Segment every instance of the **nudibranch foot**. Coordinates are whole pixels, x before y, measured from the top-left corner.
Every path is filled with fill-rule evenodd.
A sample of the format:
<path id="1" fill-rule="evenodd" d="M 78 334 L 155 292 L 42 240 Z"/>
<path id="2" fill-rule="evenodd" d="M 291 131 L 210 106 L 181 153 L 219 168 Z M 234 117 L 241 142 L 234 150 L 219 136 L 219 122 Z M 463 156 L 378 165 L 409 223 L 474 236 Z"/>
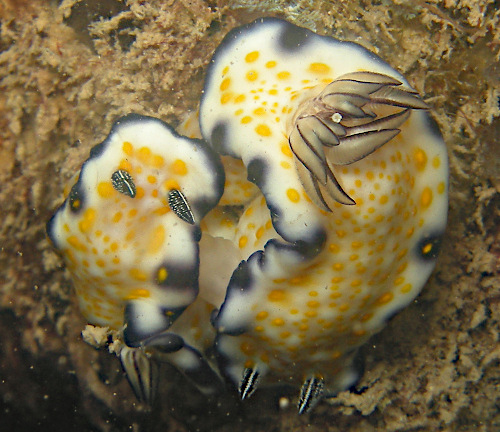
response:
<path id="1" fill-rule="evenodd" d="M 123 346 L 120 353 L 120 359 L 122 367 L 131 386 L 138 400 L 151 406 L 155 400 L 159 379 L 159 364 L 140 348 L 131 348 Z"/>

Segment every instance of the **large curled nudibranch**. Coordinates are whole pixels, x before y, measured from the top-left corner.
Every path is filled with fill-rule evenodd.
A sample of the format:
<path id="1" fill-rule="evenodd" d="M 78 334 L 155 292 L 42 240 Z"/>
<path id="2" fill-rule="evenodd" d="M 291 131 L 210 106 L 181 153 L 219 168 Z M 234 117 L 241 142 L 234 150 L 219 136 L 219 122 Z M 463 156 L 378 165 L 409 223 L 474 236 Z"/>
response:
<path id="1" fill-rule="evenodd" d="M 67 198 L 48 223 L 47 232 L 54 245 L 61 253 L 71 274 L 82 312 L 90 323 L 123 331 L 125 343 L 131 348 L 158 347 L 165 353 L 173 353 L 182 349 L 186 358 L 192 358 L 190 366 L 192 370 L 200 356 L 175 334 L 167 331 L 186 308 L 194 302 L 198 293 L 200 223 L 205 214 L 217 204 L 223 192 L 224 174 L 220 159 L 201 141 L 180 136 L 166 124 L 154 118 L 136 115 L 129 115 L 118 120 L 105 140 L 91 150 L 89 159 L 84 163 L 77 181 L 72 187 Z M 125 348 L 122 353 L 122 360 L 135 391 L 144 399 L 149 399 L 153 390 L 153 368 L 141 350 Z M 142 371 L 142 379 L 137 370 Z"/>
<path id="2" fill-rule="evenodd" d="M 447 217 L 448 167 L 446 149 L 438 128 L 426 111 L 426 105 L 399 72 L 359 45 L 321 36 L 278 19 L 261 19 L 230 32 L 216 51 L 208 72 L 199 115 L 202 133 L 217 152 L 243 160 L 249 178 L 263 193 L 247 204 L 239 217 L 230 219 L 231 230 L 216 227 L 228 220 L 219 209 L 206 217 L 206 233 L 230 242 L 233 248 L 225 246 L 226 254 L 244 259 L 231 277 L 223 304 L 214 319 L 221 371 L 238 386 L 242 399 L 248 397 L 260 382 L 289 384 L 300 387 L 299 412 L 306 412 L 324 395 L 330 395 L 353 384 L 358 375 L 352 363 L 357 349 L 384 326 L 388 318 L 415 299 L 432 271 Z"/>

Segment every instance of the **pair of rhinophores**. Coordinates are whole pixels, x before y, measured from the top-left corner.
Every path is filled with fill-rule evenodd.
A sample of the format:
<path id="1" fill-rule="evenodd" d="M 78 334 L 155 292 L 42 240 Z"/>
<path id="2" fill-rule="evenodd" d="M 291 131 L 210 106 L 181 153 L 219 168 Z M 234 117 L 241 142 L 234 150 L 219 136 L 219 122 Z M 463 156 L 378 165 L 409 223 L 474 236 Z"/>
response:
<path id="1" fill-rule="evenodd" d="M 320 399 L 352 386 L 358 376 L 352 362 L 357 350 L 397 312 L 415 299 L 432 271 L 447 217 L 448 166 L 445 144 L 424 103 L 405 79 L 377 56 L 358 45 L 322 36 L 279 19 L 261 19 L 230 32 L 219 46 L 209 67 L 199 112 L 200 138 L 197 117 L 186 120 L 176 132 L 161 120 L 133 114 L 117 120 L 105 141 L 93 148 L 67 198 L 48 224 L 48 234 L 70 270 L 82 312 L 90 323 L 121 331 L 125 345 L 119 356 L 135 392 L 144 402 L 153 399 L 158 378 L 157 361 L 172 363 L 206 394 L 224 390 L 224 382 L 233 383 L 244 400 L 259 386 L 278 384 L 296 386 L 299 413 L 308 412 Z"/>

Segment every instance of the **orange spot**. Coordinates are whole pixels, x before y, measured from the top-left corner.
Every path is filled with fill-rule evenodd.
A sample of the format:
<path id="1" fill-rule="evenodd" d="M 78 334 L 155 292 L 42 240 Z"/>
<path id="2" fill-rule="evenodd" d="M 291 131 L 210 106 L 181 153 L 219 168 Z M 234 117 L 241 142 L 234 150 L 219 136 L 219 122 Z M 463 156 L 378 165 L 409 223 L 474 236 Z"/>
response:
<path id="1" fill-rule="evenodd" d="M 265 66 L 267 67 L 265 68 L 274 68 L 276 65 L 277 64 L 276 61 L 268 61 Z"/>
<path id="2" fill-rule="evenodd" d="M 126 300 L 138 299 L 143 298 L 149 298 L 151 295 L 150 291 L 146 289 L 140 288 L 139 289 L 135 289 L 129 292 L 125 299 Z"/>
<path id="3" fill-rule="evenodd" d="M 422 192 L 420 202 L 422 206 L 422 207 L 426 208 L 429 207 L 432 202 L 433 197 L 432 195 L 432 191 L 429 187 L 425 187 L 423 191 Z"/>
<path id="4" fill-rule="evenodd" d="M 418 171 L 424 171 L 427 163 L 427 157 L 426 152 L 419 148 L 417 148 L 414 153 L 414 159 L 416 167 Z"/>
<path id="5" fill-rule="evenodd" d="M 259 56 L 259 52 L 258 51 L 254 51 L 249 53 L 245 56 L 245 61 L 249 63 L 253 62 L 257 60 Z"/>
<path id="6" fill-rule="evenodd" d="M 256 320 L 262 321 L 268 317 L 268 312 L 266 311 L 260 311 L 256 316 Z"/>
<path id="7" fill-rule="evenodd" d="M 123 142 L 122 148 L 123 152 L 129 156 L 131 156 L 133 153 L 133 145 L 129 142 L 125 142 L 127 141 Z"/>
<path id="8" fill-rule="evenodd" d="M 394 295 L 390 292 L 388 292 L 384 294 L 377 299 L 376 303 L 380 305 L 384 305 L 390 302 L 391 302 L 394 297 Z"/>
<path id="9" fill-rule="evenodd" d="M 291 202 L 298 203 L 300 200 L 300 196 L 297 190 L 292 188 L 289 188 L 286 193 L 288 198 Z"/>
<path id="10" fill-rule="evenodd" d="M 110 182 L 100 182 L 97 186 L 97 191 L 100 197 L 105 198 L 109 198 L 114 195 L 115 191 Z"/>
<path id="11" fill-rule="evenodd" d="M 265 137 L 271 136 L 272 133 L 270 129 L 267 125 L 263 124 L 260 124 L 256 126 L 255 130 L 258 135 Z"/>
<path id="12" fill-rule="evenodd" d="M 291 75 L 290 72 L 286 71 L 282 71 L 278 73 L 277 74 L 277 78 L 281 80 L 285 80 L 290 78 Z"/>
<path id="13" fill-rule="evenodd" d="M 137 151 L 137 156 L 138 160 L 144 164 L 149 165 L 152 158 L 152 153 L 149 147 L 142 147 Z"/>
<path id="14" fill-rule="evenodd" d="M 129 272 L 130 277 L 131 277 L 135 280 L 140 282 L 144 282 L 148 280 L 148 277 L 146 273 L 141 270 L 137 268 L 131 268 Z"/>
<path id="15" fill-rule="evenodd" d="M 224 78 L 220 85 L 220 90 L 223 91 L 227 90 L 229 87 L 231 83 L 231 82 L 230 78 Z"/>
<path id="16" fill-rule="evenodd" d="M 313 73 L 320 74 L 326 74 L 330 72 L 331 68 L 327 65 L 323 63 L 311 63 L 309 66 L 308 71 Z"/>
<path id="17" fill-rule="evenodd" d="M 181 159 L 177 159 L 172 163 L 171 168 L 172 172 L 177 175 L 182 176 L 186 175 L 188 171 L 187 168 L 186 163 L 182 160 Z"/>
<path id="18" fill-rule="evenodd" d="M 272 302 L 280 302 L 286 299 L 286 294 L 284 290 L 280 289 L 274 289 L 276 290 L 272 290 L 268 295 L 268 300 Z"/>
<path id="19" fill-rule="evenodd" d="M 249 81 L 254 81 L 258 79 L 258 73 L 254 70 L 250 70 L 246 75 L 246 79 Z"/>

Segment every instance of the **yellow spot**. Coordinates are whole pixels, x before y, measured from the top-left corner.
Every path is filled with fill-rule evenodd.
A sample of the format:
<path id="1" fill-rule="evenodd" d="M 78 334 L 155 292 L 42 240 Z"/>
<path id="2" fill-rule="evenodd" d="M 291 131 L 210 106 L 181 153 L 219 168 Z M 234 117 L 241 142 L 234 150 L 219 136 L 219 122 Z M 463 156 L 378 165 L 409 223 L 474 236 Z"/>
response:
<path id="1" fill-rule="evenodd" d="M 255 235 L 257 239 L 259 239 L 263 236 L 264 232 L 264 228 L 262 227 L 258 227 L 260 228 L 256 231 Z"/>
<path id="2" fill-rule="evenodd" d="M 305 312 L 304 315 L 309 318 L 313 318 L 317 316 L 317 312 L 313 310 L 309 310 Z"/>
<path id="3" fill-rule="evenodd" d="M 136 198 L 139 199 L 143 198 L 145 194 L 145 193 L 144 189 L 140 186 L 139 185 L 136 189 Z"/>
<path id="4" fill-rule="evenodd" d="M 268 317 L 268 312 L 266 311 L 262 311 L 256 314 L 256 320 L 262 321 Z"/>
<path id="5" fill-rule="evenodd" d="M 428 187 L 425 187 L 421 195 L 421 199 L 420 200 L 422 207 L 426 208 L 429 207 L 432 202 L 432 198 L 433 198 L 432 194 L 432 190 Z"/>
<path id="6" fill-rule="evenodd" d="M 127 295 L 125 300 L 139 299 L 142 298 L 149 298 L 151 295 L 150 291 L 146 289 L 140 288 L 139 289 L 135 289 L 133 290 Z"/>
<path id="7" fill-rule="evenodd" d="M 230 92 L 225 92 L 227 93 L 223 93 L 220 100 L 221 104 L 226 104 L 230 101 L 232 97 L 232 93 Z"/>
<path id="8" fill-rule="evenodd" d="M 245 56 L 245 61 L 249 63 L 253 62 L 257 60 L 259 56 L 259 52 L 258 51 L 254 51 L 249 53 Z"/>
<path id="9" fill-rule="evenodd" d="M 377 299 L 376 303 L 380 305 L 384 305 L 392 301 L 392 300 L 394 296 L 391 292 L 388 292 L 384 294 Z"/>
<path id="10" fill-rule="evenodd" d="M 117 223 L 121 220 L 123 216 L 122 212 L 116 212 L 113 217 L 112 220 L 113 223 Z"/>
<path id="11" fill-rule="evenodd" d="M 129 272 L 130 277 L 131 277 L 135 280 L 140 282 L 144 282 L 148 280 L 148 277 L 146 273 L 141 270 L 137 268 L 131 268 Z"/>
<path id="12" fill-rule="evenodd" d="M 445 188 L 445 184 L 444 182 L 440 182 L 438 185 L 437 190 L 439 194 L 443 194 L 445 192 L 446 186 Z"/>
<path id="13" fill-rule="evenodd" d="M 247 124 L 251 122 L 252 121 L 252 117 L 248 116 L 244 116 L 241 120 L 242 125 L 243 124 Z"/>
<path id="14" fill-rule="evenodd" d="M 227 74 L 229 70 L 229 66 L 225 66 L 227 67 L 224 67 L 222 71 L 222 75 L 226 75 Z"/>
<path id="15" fill-rule="evenodd" d="M 308 71 L 314 73 L 321 74 L 325 74 L 329 73 L 331 69 L 330 68 L 329 66 L 323 63 L 311 63 L 309 66 Z"/>
<path id="16" fill-rule="evenodd" d="M 267 67 L 265 68 L 274 68 L 276 65 L 277 64 L 276 61 L 268 61 L 265 66 Z"/>
<path id="17" fill-rule="evenodd" d="M 389 199 L 387 195 L 382 195 L 379 200 L 380 204 L 385 204 L 387 203 Z"/>
<path id="18" fill-rule="evenodd" d="M 247 245 L 248 241 L 248 237 L 244 235 L 240 237 L 239 242 L 239 246 L 240 248 L 244 248 Z"/>
<path id="19" fill-rule="evenodd" d="M 297 190 L 293 188 L 289 188 L 286 193 L 288 198 L 291 202 L 298 203 L 300 200 L 300 196 Z"/>
<path id="20" fill-rule="evenodd" d="M 355 186 L 359 188 L 362 186 L 362 181 L 358 179 L 356 179 L 355 182 Z"/>
<path id="21" fill-rule="evenodd" d="M 255 349 L 252 344 L 251 344 L 248 342 L 242 342 L 240 346 L 241 351 L 246 355 L 250 356 L 250 355 L 254 354 L 255 350 Z"/>
<path id="22" fill-rule="evenodd" d="M 115 191 L 110 182 L 100 182 L 97 186 L 97 191 L 100 197 L 105 198 L 110 198 L 115 192 Z"/>
<path id="23" fill-rule="evenodd" d="M 342 271 L 344 267 L 343 263 L 335 263 L 332 265 L 332 269 L 335 271 Z"/>
<path id="24" fill-rule="evenodd" d="M 350 309 L 350 305 L 348 304 L 343 304 L 338 308 L 341 312 L 345 312 L 348 311 Z"/>
<path id="25" fill-rule="evenodd" d="M 164 159 L 162 156 L 158 155 L 154 155 L 152 159 L 152 166 L 155 168 L 162 168 L 164 164 Z"/>
<path id="26" fill-rule="evenodd" d="M 419 148 L 417 148 L 414 153 L 414 159 L 416 167 L 418 171 L 424 171 L 427 163 L 427 157 L 426 152 Z"/>
<path id="27" fill-rule="evenodd" d="M 401 288 L 401 292 L 403 293 L 407 293 L 411 291 L 412 287 L 412 285 L 410 284 L 406 284 Z"/>
<path id="28" fill-rule="evenodd" d="M 82 218 L 79 223 L 79 228 L 82 233 L 87 233 L 91 230 L 96 219 L 96 213 L 95 209 L 91 208 L 89 208 L 85 210 L 85 211 Z"/>
<path id="29" fill-rule="evenodd" d="M 329 251 L 332 253 L 338 253 L 340 251 L 340 247 L 338 245 L 334 244 L 330 244 L 329 247 Z"/>
<path id="30" fill-rule="evenodd" d="M 366 171 L 366 176 L 368 180 L 373 181 L 375 176 L 374 177 L 374 173 L 372 171 L 368 171 L 367 173 Z"/>
<path id="31" fill-rule="evenodd" d="M 264 331 L 264 327 L 262 326 L 256 326 L 255 329 L 256 332 L 262 332 Z"/>
<path id="32" fill-rule="evenodd" d="M 286 161 L 282 161 L 280 164 L 282 168 L 286 169 L 290 169 L 291 168 L 291 164 L 290 163 Z"/>
<path id="33" fill-rule="evenodd" d="M 250 70 L 246 75 L 246 79 L 249 81 L 254 81 L 258 79 L 258 73 L 254 70 Z"/>
<path id="34" fill-rule="evenodd" d="M 432 251 L 433 245 L 432 243 L 428 243 L 422 247 L 422 253 L 425 255 L 429 254 Z"/>
<path id="35" fill-rule="evenodd" d="M 241 94 L 239 95 L 235 98 L 234 103 L 241 103 L 245 101 L 246 97 L 244 94 Z M 242 114 L 240 113 L 236 115 Z"/>
<path id="36" fill-rule="evenodd" d="M 278 90 L 276 89 L 271 89 L 267 92 L 271 95 L 276 95 L 278 94 Z"/>
<path id="37" fill-rule="evenodd" d="M 280 302 L 286 299 L 286 294 L 284 290 L 280 289 L 274 289 L 276 290 L 272 290 L 268 295 L 268 300 L 272 302 Z"/>
<path id="38" fill-rule="evenodd" d="M 231 83 L 231 79 L 230 78 L 226 78 L 221 82 L 220 86 L 220 90 L 223 91 L 227 90 L 229 87 Z"/>
<path id="39" fill-rule="evenodd" d="M 123 152 L 129 156 L 131 156 L 133 153 L 133 146 L 130 142 L 124 141 L 122 147 Z"/>
<path id="40" fill-rule="evenodd" d="M 280 337 L 281 339 L 285 339 L 289 337 L 292 334 L 288 331 L 285 331 L 280 333 Z"/>
<path id="41" fill-rule="evenodd" d="M 320 306 L 320 302 L 319 302 L 315 300 L 312 300 L 307 302 L 307 306 L 311 308 L 318 308 Z"/>
<path id="42" fill-rule="evenodd" d="M 441 162 L 439 156 L 435 156 L 432 161 L 432 163 L 433 167 L 437 169 L 438 168 L 440 167 Z"/>
<path id="43" fill-rule="evenodd" d="M 152 158 L 152 153 L 149 147 L 142 147 L 137 151 L 137 156 L 138 160 L 144 164 L 149 164 Z"/>
<path id="44" fill-rule="evenodd" d="M 264 115 L 266 114 L 266 110 L 262 107 L 259 107 L 257 108 L 252 112 L 256 115 Z"/>
<path id="45" fill-rule="evenodd" d="M 271 134 L 272 134 L 270 129 L 267 125 L 263 124 L 259 124 L 255 129 L 256 133 L 261 136 L 266 137 L 271 136 Z"/>
<path id="46" fill-rule="evenodd" d="M 172 172 L 177 175 L 183 176 L 187 174 L 188 170 L 187 169 L 186 163 L 182 160 L 181 159 L 177 159 L 172 163 L 171 168 Z"/>
<path id="47" fill-rule="evenodd" d="M 149 242 L 147 252 L 153 255 L 157 254 L 161 249 L 164 243 L 166 235 L 164 226 L 159 224 L 156 228 L 151 231 L 149 238 Z"/>
<path id="48" fill-rule="evenodd" d="M 97 259 L 96 261 L 96 265 L 101 268 L 104 268 L 106 265 L 105 261 L 101 259 Z"/>
<path id="49" fill-rule="evenodd" d="M 271 323 L 274 326 L 282 326 L 286 323 L 285 322 L 282 318 L 276 318 L 272 320 Z"/>
<path id="50" fill-rule="evenodd" d="M 285 156 L 292 157 L 293 155 L 293 154 L 288 144 L 283 144 L 281 147 L 281 151 Z"/>
<path id="51" fill-rule="evenodd" d="M 278 73 L 277 74 L 277 78 L 281 80 L 285 80 L 289 78 L 290 78 L 291 75 L 290 72 L 286 71 L 282 71 Z"/>

